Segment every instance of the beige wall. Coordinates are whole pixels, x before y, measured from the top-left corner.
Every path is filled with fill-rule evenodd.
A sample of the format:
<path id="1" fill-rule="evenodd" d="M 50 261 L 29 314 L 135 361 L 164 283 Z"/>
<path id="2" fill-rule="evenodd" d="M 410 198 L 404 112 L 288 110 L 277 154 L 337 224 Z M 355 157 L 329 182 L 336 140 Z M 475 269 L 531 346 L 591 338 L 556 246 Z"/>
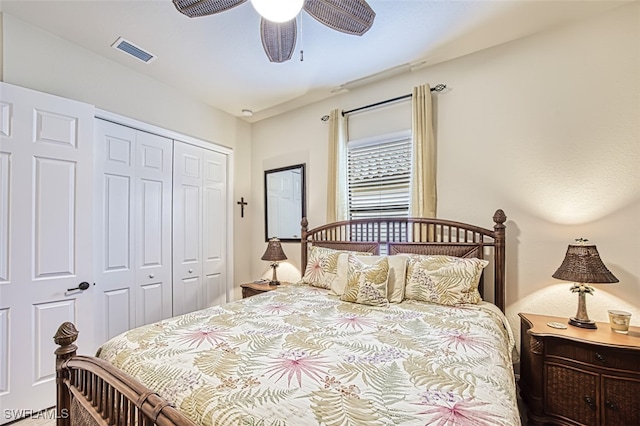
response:
<path id="1" fill-rule="evenodd" d="M 595 296 L 588 298 L 589 315 L 603 321 L 609 308 L 632 310 L 632 324 L 640 324 L 640 231 L 638 225 L 640 211 L 640 4 L 633 3 L 601 16 L 377 83 L 249 126 L 242 121 L 178 93 L 172 89 L 5 15 L 3 30 L 3 79 L 8 82 L 90 103 L 113 112 L 233 148 L 234 152 L 234 201 L 243 196 L 250 203 L 242 220 L 236 205 L 234 221 L 235 283 L 256 278 L 268 271 L 268 265 L 259 259 L 264 251 L 263 170 L 303 162 L 307 162 L 307 209 L 311 227 L 325 222 L 327 143 L 327 124 L 319 119 L 333 108 L 349 109 L 411 92 L 412 87 L 423 82 L 448 84 L 449 92 L 434 96 L 438 155 L 439 216 L 489 226 L 494 209 L 503 208 L 508 216 L 508 315 L 515 326 L 520 311 L 570 316 L 575 313 L 577 298 L 568 291 L 569 285 L 551 278 L 572 238 L 585 237 L 596 243 L 603 259 L 621 283 L 598 287 Z M 299 263 L 299 244 L 284 244 L 292 265 L 280 267 L 279 278 L 295 277 Z"/>
<path id="2" fill-rule="evenodd" d="M 23 22 L 4 13 L 3 38 L 3 81 L 13 84 L 92 104 L 98 108 L 233 149 L 235 163 L 233 167 L 234 201 L 250 193 L 249 164 L 250 136 L 251 132 L 249 124 L 217 109 L 182 94 L 171 87 L 151 79 Z M 239 207 L 234 204 L 234 221 L 244 225 L 235 227 L 234 249 L 235 259 L 242 259 L 242 254 L 249 250 L 251 226 L 239 217 Z M 250 271 L 242 261 L 235 261 L 234 281 L 238 283 L 251 279 Z"/>
<path id="3" fill-rule="evenodd" d="M 575 314 L 578 297 L 568 291 L 571 284 L 551 278 L 562 260 L 568 244 L 580 236 L 595 242 L 605 263 L 621 282 L 614 285 L 596 285 L 596 294 L 587 301 L 590 318 L 606 321 L 606 309 L 624 309 L 633 312 L 632 324 L 640 325 L 640 4 L 635 2 L 593 19 L 580 22 L 400 76 L 254 124 L 252 141 L 253 227 L 255 231 L 251 254 L 253 276 L 266 272 L 269 265 L 259 260 L 264 248 L 261 170 L 268 164 L 292 165 L 291 152 L 308 159 L 308 214 L 311 227 L 325 222 L 326 177 L 328 125 L 319 119 L 333 108 L 348 109 L 409 93 L 413 86 L 424 83 L 447 83 L 449 92 L 434 96 L 438 157 L 438 216 L 491 227 L 495 208 L 503 208 L 508 217 L 508 316 L 517 332 L 517 312 L 543 313 L 567 317 Z M 293 265 L 299 268 L 299 244 L 286 244 L 284 248 Z"/>

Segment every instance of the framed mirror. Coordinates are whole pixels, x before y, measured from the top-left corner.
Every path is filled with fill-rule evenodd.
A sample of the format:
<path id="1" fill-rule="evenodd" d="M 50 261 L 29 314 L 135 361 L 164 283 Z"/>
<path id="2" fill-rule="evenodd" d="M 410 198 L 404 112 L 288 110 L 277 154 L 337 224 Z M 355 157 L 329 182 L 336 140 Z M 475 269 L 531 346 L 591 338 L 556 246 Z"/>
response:
<path id="1" fill-rule="evenodd" d="M 300 241 L 301 220 L 306 214 L 305 183 L 305 164 L 299 164 L 291 166 L 264 171 L 265 215 L 265 242 L 274 236 L 285 242 L 293 242 Z"/>

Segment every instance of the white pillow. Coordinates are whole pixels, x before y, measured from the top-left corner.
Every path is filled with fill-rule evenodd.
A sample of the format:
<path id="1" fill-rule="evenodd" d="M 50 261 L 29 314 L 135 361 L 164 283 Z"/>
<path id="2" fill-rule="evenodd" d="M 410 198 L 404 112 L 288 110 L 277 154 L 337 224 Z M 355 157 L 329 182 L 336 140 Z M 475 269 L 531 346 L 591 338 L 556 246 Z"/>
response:
<path id="1" fill-rule="evenodd" d="M 388 257 L 389 269 L 389 275 L 387 295 L 387 299 L 392 303 L 400 303 L 404 298 L 406 275 L 406 268 L 408 257 L 401 255 L 394 255 L 390 256 L 355 256 L 358 260 L 367 265 L 373 265 L 384 257 Z M 331 285 L 332 293 L 342 297 L 347 283 L 348 265 L 348 253 L 343 253 L 338 257 L 337 274 Z"/>

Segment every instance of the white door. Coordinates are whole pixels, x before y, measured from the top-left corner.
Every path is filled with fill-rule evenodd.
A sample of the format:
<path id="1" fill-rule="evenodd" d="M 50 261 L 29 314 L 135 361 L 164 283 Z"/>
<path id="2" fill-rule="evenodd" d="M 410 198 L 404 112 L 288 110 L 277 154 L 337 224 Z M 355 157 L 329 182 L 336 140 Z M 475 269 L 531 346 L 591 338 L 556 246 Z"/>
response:
<path id="1" fill-rule="evenodd" d="M 222 303 L 226 302 L 227 202 L 226 155 L 174 140 L 173 214 L 173 246 L 174 252 L 173 275 L 173 314 L 178 315 Z"/>
<path id="2" fill-rule="evenodd" d="M 78 342 L 80 352 L 91 354 L 95 351 L 93 307 L 92 238 L 92 158 L 94 110 L 92 106 L 0 82 L 0 402 L 1 424 L 32 411 L 55 405 L 55 370 L 53 337 L 59 325 L 65 321 L 72 321 L 81 333 Z M 74 290 L 83 281 L 91 284 L 86 291 Z"/>
<path id="3" fill-rule="evenodd" d="M 129 329 L 163 319 L 171 316 L 171 217 L 172 140 L 100 119 L 96 119 L 95 139 L 96 143 L 96 228 L 95 265 L 97 285 L 96 315 L 99 321 L 98 334 L 100 341 L 105 341 Z"/>

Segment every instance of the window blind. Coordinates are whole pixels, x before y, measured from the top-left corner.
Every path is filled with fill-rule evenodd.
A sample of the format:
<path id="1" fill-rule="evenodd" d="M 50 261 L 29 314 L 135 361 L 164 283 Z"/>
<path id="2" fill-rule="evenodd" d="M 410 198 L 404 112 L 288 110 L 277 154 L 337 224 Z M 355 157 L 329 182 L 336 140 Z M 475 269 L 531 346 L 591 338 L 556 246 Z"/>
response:
<path id="1" fill-rule="evenodd" d="M 349 213 L 350 219 L 355 219 L 375 217 L 408 217 L 410 198 L 411 144 L 410 136 L 396 139 L 364 144 L 349 144 L 347 160 L 348 168 L 348 191 Z"/>

